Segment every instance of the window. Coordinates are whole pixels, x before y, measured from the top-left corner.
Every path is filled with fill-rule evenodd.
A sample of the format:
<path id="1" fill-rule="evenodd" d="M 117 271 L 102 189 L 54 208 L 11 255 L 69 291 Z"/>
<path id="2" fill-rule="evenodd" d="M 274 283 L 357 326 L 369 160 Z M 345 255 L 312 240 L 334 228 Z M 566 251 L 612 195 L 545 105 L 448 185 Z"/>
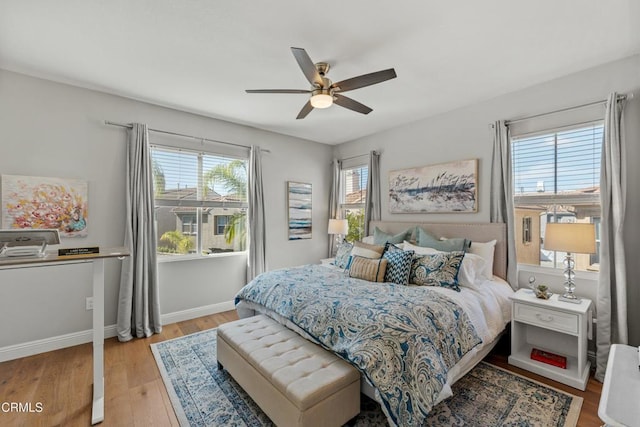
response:
<path id="1" fill-rule="evenodd" d="M 561 268 L 565 253 L 544 250 L 545 225 L 550 222 L 578 222 L 595 223 L 597 240 L 599 243 L 600 199 L 600 168 L 603 127 L 601 121 L 587 125 L 531 135 L 515 137 L 511 139 L 516 233 L 516 248 L 518 263 L 529 264 Z M 597 254 L 575 254 L 576 270 L 597 270 L 599 257 Z"/>
<path id="2" fill-rule="evenodd" d="M 158 255 L 175 257 L 186 254 L 207 255 L 218 253 L 245 250 L 246 236 L 247 183 L 246 160 L 215 154 L 153 146 L 152 153 L 155 205 L 155 216 L 158 233 Z"/>
<path id="3" fill-rule="evenodd" d="M 230 222 L 232 220 L 232 216 L 230 215 L 216 215 L 215 218 L 215 229 L 214 233 L 217 235 L 223 235 L 227 226 Z"/>
<path id="4" fill-rule="evenodd" d="M 348 219 L 349 231 L 346 239 L 350 241 L 360 240 L 364 235 L 364 211 L 367 195 L 368 167 L 361 165 L 342 169 L 341 174 L 342 186 L 341 184 L 342 191 L 340 208 L 342 217 Z"/>

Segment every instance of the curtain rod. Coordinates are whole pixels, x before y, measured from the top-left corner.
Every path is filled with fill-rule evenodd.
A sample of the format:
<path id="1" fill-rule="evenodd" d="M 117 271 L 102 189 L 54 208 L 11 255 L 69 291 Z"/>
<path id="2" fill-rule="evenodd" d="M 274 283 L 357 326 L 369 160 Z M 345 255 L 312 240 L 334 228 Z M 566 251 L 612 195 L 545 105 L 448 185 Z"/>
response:
<path id="1" fill-rule="evenodd" d="M 511 120 L 506 120 L 505 125 L 509 125 L 523 121 L 531 119 L 545 116 L 563 112 L 568 111 L 584 108 L 595 105 L 608 102 L 606 100 L 602 100 L 593 102 L 565 108 L 552 111 L 529 116 L 517 119 Z M 633 98 L 633 93 L 629 94 L 630 95 L 624 94 L 618 95 L 617 101 L 620 101 Z"/>
<path id="2" fill-rule="evenodd" d="M 234 143 L 207 138 L 184 134 L 175 132 L 156 129 L 152 128 L 148 128 L 148 130 L 153 132 L 175 136 L 183 137 L 193 139 L 200 141 L 204 141 L 234 146 L 244 148 L 250 149 L 251 147 L 246 145 Z M 132 124 L 128 124 L 113 122 L 105 120 L 104 122 L 106 125 L 110 125 L 120 127 L 131 129 L 133 127 Z M 260 149 L 264 152 L 270 153 L 270 150 Z"/>
<path id="3" fill-rule="evenodd" d="M 369 156 L 370 153 L 364 153 L 366 154 L 361 154 L 348 157 L 339 159 L 341 161 L 349 160 L 361 157 Z M 374 153 L 378 154 L 381 152 L 378 150 L 374 150 L 373 149 Z"/>

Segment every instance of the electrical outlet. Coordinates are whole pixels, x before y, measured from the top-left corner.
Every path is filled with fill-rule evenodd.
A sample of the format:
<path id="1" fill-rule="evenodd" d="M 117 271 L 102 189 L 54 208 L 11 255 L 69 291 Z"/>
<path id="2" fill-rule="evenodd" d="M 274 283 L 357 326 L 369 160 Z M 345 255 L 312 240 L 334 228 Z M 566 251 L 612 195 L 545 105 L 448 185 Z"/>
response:
<path id="1" fill-rule="evenodd" d="M 93 297 L 87 297 L 86 300 L 86 311 L 93 310 Z"/>

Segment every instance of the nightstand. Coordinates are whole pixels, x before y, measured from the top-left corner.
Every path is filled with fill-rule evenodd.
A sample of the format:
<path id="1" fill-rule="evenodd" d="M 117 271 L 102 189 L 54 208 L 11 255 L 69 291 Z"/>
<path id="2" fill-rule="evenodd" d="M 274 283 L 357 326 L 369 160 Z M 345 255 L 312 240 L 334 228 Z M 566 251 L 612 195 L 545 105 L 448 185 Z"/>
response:
<path id="1" fill-rule="evenodd" d="M 591 300 L 585 298 L 578 304 L 559 301 L 556 293 L 547 300 L 537 298 L 530 289 L 519 289 L 512 297 L 512 321 L 511 354 L 508 359 L 510 364 L 530 371 L 581 390 L 585 390 L 590 370 L 590 363 L 587 359 L 587 341 L 591 334 Z M 565 356 L 567 361 L 565 369 L 531 359 L 531 352 L 534 348 Z"/>
<path id="2" fill-rule="evenodd" d="M 321 259 L 321 265 L 332 265 L 335 260 L 335 258 L 328 258 L 324 259 Z"/>

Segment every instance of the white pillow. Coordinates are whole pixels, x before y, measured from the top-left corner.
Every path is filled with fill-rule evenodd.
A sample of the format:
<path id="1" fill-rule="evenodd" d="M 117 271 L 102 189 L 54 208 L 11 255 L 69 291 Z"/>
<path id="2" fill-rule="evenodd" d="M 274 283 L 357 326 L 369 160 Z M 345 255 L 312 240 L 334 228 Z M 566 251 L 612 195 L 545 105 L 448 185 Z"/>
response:
<path id="1" fill-rule="evenodd" d="M 483 273 L 485 270 L 486 261 L 481 256 L 467 252 L 462 261 L 458 276 L 458 281 L 461 286 L 468 287 L 474 289 L 478 289 L 477 284 L 482 282 L 485 278 Z M 405 240 L 403 244 L 405 251 L 413 250 L 416 254 L 421 255 L 440 253 L 444 252 L 432 248 L 416 246 Z"/>
<path id="2" fill-rule="evenodd" d="M 472 241 L 471 245 L 467 252 L 473 254 L 475 254 L 481 257 L 485 260 L 485 266 L 483 272 L 483 276 L 487 279 L 493 279 L 493 270 L 494 258 L 495 246 L 497 242 L 496 239 L 488 242 L 484 243 Z"/>

